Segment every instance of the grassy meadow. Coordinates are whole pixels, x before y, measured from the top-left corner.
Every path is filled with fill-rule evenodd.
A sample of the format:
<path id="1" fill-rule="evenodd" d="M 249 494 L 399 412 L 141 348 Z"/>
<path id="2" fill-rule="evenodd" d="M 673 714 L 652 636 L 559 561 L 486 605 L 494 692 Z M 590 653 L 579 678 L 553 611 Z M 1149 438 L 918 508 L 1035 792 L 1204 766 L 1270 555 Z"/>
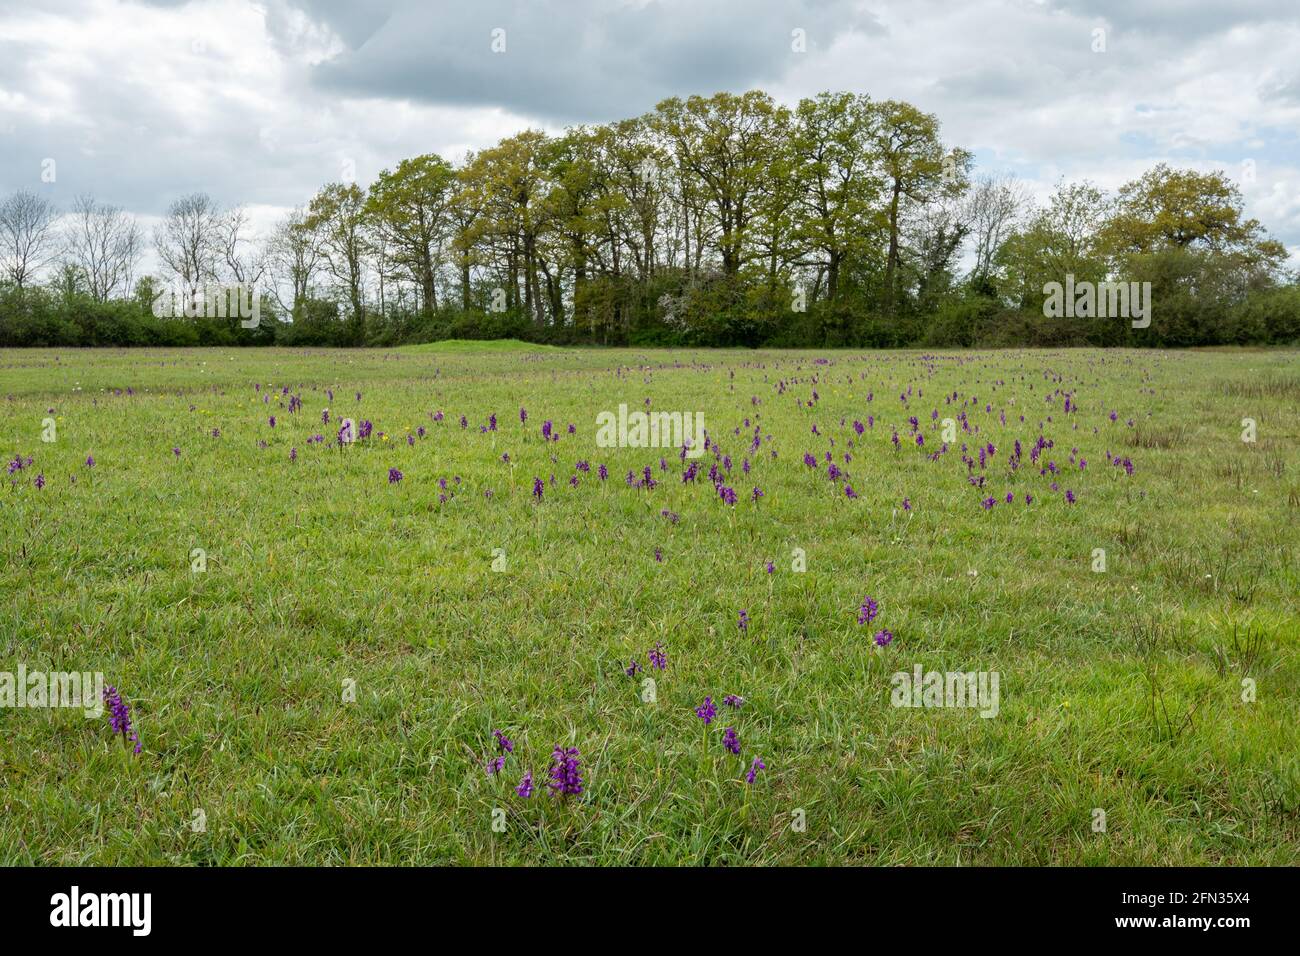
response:
<path id="1" fill-rule="evenodd" d="M 96 671 L 120 692 L 141 745 L 135 755 L 108 722 L 69 708 L 0 707 L 0 864 L 298 864 L 1294 864 L 1300 861 L 1300 353 L 1273 350 L 924 352 L 564 350 L 505 343 L 454 343 L 381 350 L 0 350 L 0 501 L 0 672 Z M 619 408 L 703 414 L 709 450 L 684 460 L 678 448 L 600 447 L 596 417 Z M 921 671 L 998 673 L 998 708 L 894 706 L 893 674 Z M 577 749 L 582 793 L 555 795 L 548 786 L 555 747 Z M 342 419 L 368 435 L 341 445 Z"/>

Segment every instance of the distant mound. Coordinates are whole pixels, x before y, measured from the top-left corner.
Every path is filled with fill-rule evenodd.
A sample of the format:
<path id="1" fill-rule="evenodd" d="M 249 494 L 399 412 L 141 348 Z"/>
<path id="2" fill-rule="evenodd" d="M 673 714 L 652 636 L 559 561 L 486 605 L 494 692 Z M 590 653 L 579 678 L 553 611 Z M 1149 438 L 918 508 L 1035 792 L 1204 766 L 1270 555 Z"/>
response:
<path id="1" fill-rule="evenodd" d="M 408 352 L 449 352 L 458 353 L 481 352 L 542 351 L 562 351 L 558 347 L 545 344 L 527 342 L 516 339 L 475 340 L 459 339 L 448 339 L 427 343 L 399 347 L 399 351 Z"/>

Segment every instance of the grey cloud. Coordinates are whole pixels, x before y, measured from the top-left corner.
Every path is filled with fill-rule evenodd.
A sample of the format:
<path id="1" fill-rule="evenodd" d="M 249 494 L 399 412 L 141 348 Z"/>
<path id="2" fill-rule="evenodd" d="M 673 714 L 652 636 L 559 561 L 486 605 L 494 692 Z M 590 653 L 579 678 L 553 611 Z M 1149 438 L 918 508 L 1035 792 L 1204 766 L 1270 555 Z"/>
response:
<path id="1" fill-rule="evenodd" d="M 1051 0 L 1050 7 L 1081 17 L 1104 20 L 1120 31 L 1129 30 L 1155 36 L 1187 40 L 1212 36 L 1235 26 L 1277 22 L 1300 23 L 1300 9 L 1295 0 Z"/>
<path id="2" fill-rule="evenodd" d="M 301 6 L 310 16 L 334 28 L 344 38 L 365 36 L 343 53 L 317 67 L 313 79 L 318 88 L 336 94 L 408 99 L 419 102 L 498 107 L 557 123 L 611 119 L 640 113 L 666 96 L 748 88 L 781 78 L 799 55 L 791 51 L 791 32 L 798 27 L 807 33 L 808 57 L 827 47 L 844 31 L 882 33 L 879 22 L 849 1 L 780 3 L 775 0 L 726 0 L 710 4 L 659 0 L 641 5 L 595 0 L 568 3 L 497 0 L 451 9 L 407 2 L 361 23 L 338 2 L 308 0 Z M 506 52 L 491 52 L 492 30 L 505 29 Z"/>

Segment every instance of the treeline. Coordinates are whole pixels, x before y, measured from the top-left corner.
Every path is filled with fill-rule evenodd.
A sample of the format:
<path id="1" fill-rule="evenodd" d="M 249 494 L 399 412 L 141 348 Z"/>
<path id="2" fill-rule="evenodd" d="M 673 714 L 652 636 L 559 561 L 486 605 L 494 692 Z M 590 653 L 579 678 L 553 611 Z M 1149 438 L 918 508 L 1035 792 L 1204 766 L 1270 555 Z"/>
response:
<path id="1" fill-rule="evenodd" d="M 447 338 L 515 337 L 560 343 L 812 346 L 1187 345 L 1300 342 L 1300 288 L 1284 268 L 1286 250 L 1243 212 L 1241 192 L 1225 176 L 1157 166 L 1110 196 L 1088 182 L 1061 183 L 1045 205 L 1034 205 L 1023 186 L 1012 179 L 973 176 L 970 153 L 942 141 L 937 119 L 905 103 L 847 93 L 821 94 L 790 109 L 755 91 L 665 100 L 648 115 L 603 125 L 574 127 L 559 136 L 528 130 L 452 164 L 434 153 L 404 160 L 369 184 L 329 183 L 264 237 L 252 236 L 242 209 L 224 210 L 201 192 L 176 201 L 152 239 L 163 274 L 134 277 L 144 242 L 130 215 L 86 197 L 64 215 L 30 192 L 0 202 L 4 279 L 0 292 L 0 345 L 216 344 L 382 345 Z M 1150 282 L 1152 323 L 1139 329 L 1123 318 L 1045 318 L 1045 284 Z M 198 306 L 213 285 L 255 289 L 261 309 L 255 329 L 232 317 L 158 317 L 154 307 L 162 290 L 177 286 Z"/>

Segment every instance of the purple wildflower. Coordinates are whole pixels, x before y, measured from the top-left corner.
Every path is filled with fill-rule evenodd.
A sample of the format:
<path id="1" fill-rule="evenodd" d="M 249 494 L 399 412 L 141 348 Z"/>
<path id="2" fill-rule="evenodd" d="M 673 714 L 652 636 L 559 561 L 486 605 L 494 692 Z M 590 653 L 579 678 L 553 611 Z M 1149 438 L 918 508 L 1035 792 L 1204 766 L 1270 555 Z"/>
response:
<path id="1" fill-rule="evenodd" d="M 580 762 L 580 754 L 577 748 L 563 748 L 558 745 L 554 747 L 552 758 L 554 762 L 549 772 L 550 780 L 548 785 L 554 795 L 563 797 L 581 795 L 583 791 Z"/>
<path id="2" fill-rule="evenodd" d="M 737 735 L 733 727 L 728 727 L 724 729 L 723 741 L 723 745 L 725 749 L 736 755 L 741 753 L 740 743 Z"/>
<path id="3" fill-rule="evenodd" d="M 519 797 L 526 799 L 530 798 L 533 794 L 534 788 L 532 775 L 530 770 L 526 771 L 515 791 Z"/>
<path id="4" fill-rule="evenodd" d="M 701 706 L 695 709 L 695 713 L 706 725 L 710 724 L 716 715 L 716 707 L 713 702 L 711 696 L 706 696 Z"/>
<path id="5" fill-rule="evenodd" d="M 858 618 L 859 625 L 863 625 L 871 623 L 878 615 L 878 603 L 870 596 L 865 596 L 861 605 Z"/>
<path id="6" fill-rule="evenodd" d="M 140 754 L 142 748 L 137 734 L 133 727 L 130 717 L 130 707 L 123 702 L 117 689 L 112 685 L 103 689 L 103 699 L 109 710 L 109 721 L 111 730 L 115 734 L 121 734 L 124 744 L 134 743 L 133 753 Z"/>
<path id="7" fill-rule="evenodd" d="M 756 778 L 759 771 L 767 769 L 761 758 L 755 757 L 749 770 L 745 776 L 746 783 L 751 785 L 755 783 Z"/>

